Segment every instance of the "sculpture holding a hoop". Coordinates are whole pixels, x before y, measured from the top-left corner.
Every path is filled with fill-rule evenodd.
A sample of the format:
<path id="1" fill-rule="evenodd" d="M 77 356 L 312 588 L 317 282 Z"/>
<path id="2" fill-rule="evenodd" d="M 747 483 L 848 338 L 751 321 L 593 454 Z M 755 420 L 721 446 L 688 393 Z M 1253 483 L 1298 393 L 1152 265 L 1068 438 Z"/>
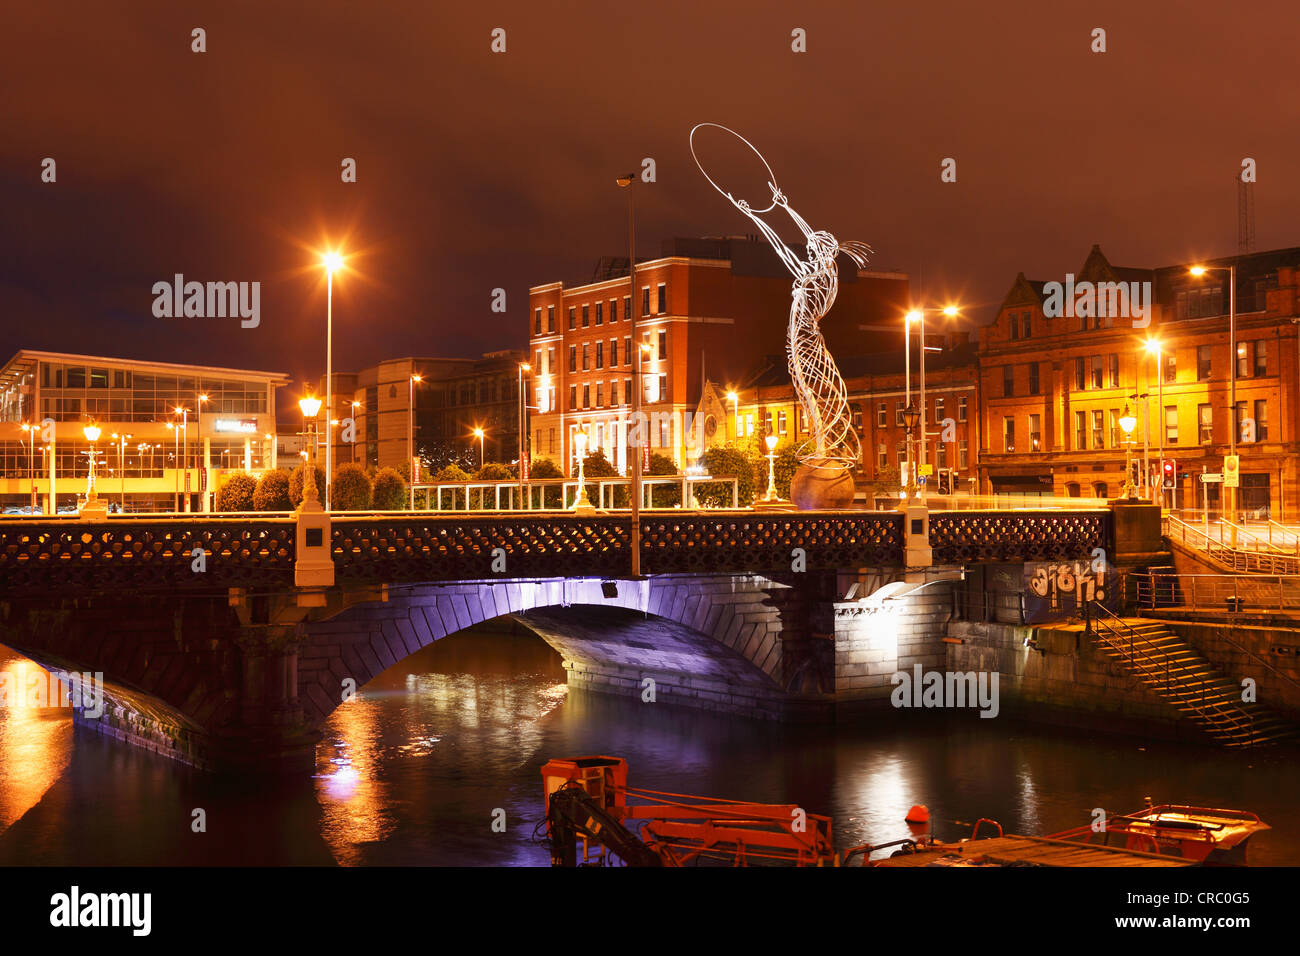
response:
<path id="1" fill-rule="evenodd" d="M 764 156 L 745 138 L 720 124 L 702 123 L 690 130 L 690 147 L 698 168 L 712 186 L 755 223 L 794 277 L 787 343 L 788 358 L 793 387 L 809 424 L 810 437 L 796 451 L 801 465 L 791 482 L 791 497 L 801 509 L 847 507 L 852 504 L 854 487 L 851 471 L 859 466 L 861 455 L 859 439 L 852 422 L 846 388 L 822 336 L 819 323 L 833 305 L 838 287 L 837 255 L 842 251 L 861 267 L 867 264 L 870 246 L 858 241 L 839 242 L 828 232 L 814 230 L 789 204 Z M 772 201 L 760 210 L 722 188 L 704 169 L 695 151 L 695 132 L 710 126 L 735 136 L 758 156 L 767 172 Z M 806 236 L 806 259 L 791 250 L 761 216 L 778 208 L 783 209 Z"/>

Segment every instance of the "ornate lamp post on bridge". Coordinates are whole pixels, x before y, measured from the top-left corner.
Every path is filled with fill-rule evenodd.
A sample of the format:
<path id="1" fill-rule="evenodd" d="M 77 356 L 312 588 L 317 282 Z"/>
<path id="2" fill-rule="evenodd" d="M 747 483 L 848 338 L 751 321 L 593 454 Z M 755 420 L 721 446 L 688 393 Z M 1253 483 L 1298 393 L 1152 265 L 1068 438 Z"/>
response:
<path id="1" fill-rule="evenodd" d="M 83 433 L 90 445 L 88 453 L 89 464 L 86 496 L 86 500 L 79 515 L 84 519 L 105 519 L 107 515 L 107 504 L 98 498 L 95 482 L 95 461 L 97 452 L 95 445 L 101 434 L 101 430 L 97 424 L 92 421 L 83 427 Z"/>

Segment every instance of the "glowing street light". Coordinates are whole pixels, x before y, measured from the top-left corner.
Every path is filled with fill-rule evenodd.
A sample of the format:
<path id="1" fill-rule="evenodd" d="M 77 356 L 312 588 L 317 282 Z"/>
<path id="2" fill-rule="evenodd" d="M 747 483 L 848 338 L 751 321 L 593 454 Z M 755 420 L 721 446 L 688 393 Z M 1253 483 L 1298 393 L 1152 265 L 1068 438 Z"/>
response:
<path id="1" fill-rule="evenodd" d="M 648 448 L 649 436 L 641 426 L 642 349 L 637 349 L 632 358 L 634 364 L 631 415 L 635 434 L 643 440 L 634 448 L 632 442 L 626 442 L 632 455 L 631 468 L 631 512 L 630 573 L 633 578 L 639 577 L 641 572 L 641 529 L 640 518 L 642 487 L 643 448 Z M 629 317 L 632 323 L 631 333 L 634 341 L 640 341 L 638 329 L 639 298 L 636 282 L 634 191 L 632 187 L 637 178 L 635 173 L 630 172 L 615 179 L 619 188 L 627 190 L 628 204 L 629 276 L 631 313 Z M 580 483 L 584 500 L 586 487 Z M 583 455 L 579 457 L 580 469 Z"/>
<path id="2" fill-rule="evenodd" d="M 312 447 L 315 443 L 315 419 L 321 408 L 321 399 L 309 393 L 297 402 L 304 417 L 304 432 L 308 437 L 309 443 L 307 449 L 302 453 L 305 460 L 304 469 L 303 503 L 319 500 L 314 474 L 315 469 L 312 458 Z"/>
<path id="3" fill-rule="evenodd" d="M 103 503 L 98 501 L 95 483 L 95 466 L 96 452 L 95 445 L 101 434 L 101 429 L 95 422 L 91 421 L 83 427 L 83 434 L 90 445 L 90 449 L 88 453 L 89 464 L 86 495 L 86 500 L 81 510 L 83 517 L 106 517 L 106 508 Z"/>
<path id="4" fill-rule="evenodd" d="M 775 487 L 774 466 L 776 456 L 775 449 L 778 440 L 777 436 L 773 434 L 765 435 L 765 441 L 768 451 L 767 457 L 769 464 L 769 478 L 765 501 L 774 502 L 780 500 Z"/>
<path id="5" fill-rule="evenodd" d="M 334 273 L 343 268 L 344 258 L 337 251 L 331 250 L 322 254 L 321 261 L 327 273 L 327 343 L 326 392 L 326 419 L 331 418 L 332 410 L 332 285 Z M 332 480 L 332 437 L 327 431 L 325 474 L 325 491 L 324 510 L 328 513 L 330 509 L 330 492 Z"/>
<path id="6" fill-rule="evenodd" d="M 518 367 L 519 427 L 519 438 L 518 473 L 521 493 L 524 481 L 527 481 L 530 462 L 528 452 L 528 411 L 524 373 L 533 371 L 530 363 L 520 363 Z"/>
<path id="7" fill-rule="evenodd" d="M 414 486 L 418 477 L 418 465 L 414 451 L 413 437 L 414 431 L 413 395 L 414 385 L 422 381 L 422 376 L 418 374 L 411 374 L 408 380 L 408 460 L 410 471 L 409 498 L 409 506 L 412 511 L 415 507 L 414 497 L 415 493 Z M 426 505 L 428 503 L 426 494 Z"/>
<path id="8" fill-rule="evenodd" d="M 1202 277 L 1211 271 L 1226 271 L 1229 275 L 1229 323 L 1230 345 L 1229 359 L 1230 379 L 1230 455 L 1236 457 L 1237 432 L 1240 427 L 1237 420 L 1236 383 L 1238 359 L 1235 331 L 1235 264 L 1227 266 L 1209 266 L 1196 265 L 1189 268 L 1189 273 L 1195 277 Z M 1225 503 L 1234 524 L 1232 531 L 1235 546 L 1236 499 L 1237 489 L 1224 486 L 1225 497 L 1231 499 Z"/>
<path id="9" fill-rule="evenodd" d="M 923 467 L 927 463 L 928 451 L 926 382 L 926 358 L 925 317 L 927 313 L 939 313 L 949 318 L 959 315 L 961 309 L 953 303 L 940 308 L 926 307 L 914 308 L 906 314 L 904 323 L 905 329 L 905 401 L 907 406 L 911 408 L 911 389 L 910 332 L 912 323 L 917 322 L 920 338 L 920 402 L 919 417 L 920 463 Z M 914 484 L 917 468 L 912 456 L 911 428 L 909 434 L 907 449 L 909 473 L 909 484 Z"/>
<path id="10" fill-rule="evenodd" d="M 1121 491 L 1121 498 L 1132 499 L 1137 497 L 1135 488 L 1132 482 L 1132 445 L 1131 436 L 1137 424 L 1136 416 L 1131 412 L 1127 400 L 1118 423 L 1125 436 L 1126 461 L 1124 482 Z"/>
<path id="11" fill-rule="evenodd" d="M 475 427 L 472 431 L 472 434 L 479 440 L 480 446 L 480 469 L 484 468 L 484 447 L 485 433 L 483 428 L 479 427 Z"/>
<path id="12" fill-rule="evenodd" d="M 590 501 L 585 488 L 585 460 L 588 442 L 588 437 L 585 431 L 580 430 L 575 433 L 574 444 L 578 462 L 578 494 L 570 510 L 581 513 L 589 513 L 595 510 Z"/>
<path id="13" fill-rule="evenodd" d="M 1154 338 L 1147 338 L 1144 343 L 1144 350 L 1149 355 L 1154 354 L 1156 358 L 1157 384 L 1157 403 L 1158 425 L 1157 429 L 1158 445 L 1158 460 L 1163 463 L 1163 445 L 1166 426 L 1164 416 L 1163 395 L 1162 346 L 1159 340 Z M 1164 493 L 1162 472 L 1160 479 L 1160 501 L 1163 507 L 1165 497 Z M 1150 390 L 1148 385 L 1148 395 Z"/>

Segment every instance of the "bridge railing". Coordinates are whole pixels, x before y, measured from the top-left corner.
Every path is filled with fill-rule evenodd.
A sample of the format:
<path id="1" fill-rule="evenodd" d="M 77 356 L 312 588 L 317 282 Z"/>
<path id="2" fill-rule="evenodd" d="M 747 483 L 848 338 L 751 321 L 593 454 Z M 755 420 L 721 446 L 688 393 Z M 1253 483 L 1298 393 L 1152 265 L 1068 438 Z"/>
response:
<path id="1" fill-rule="evenodd" d="M 564 511 L 573 506 L 579 496 L 579 481 L 575 478 L 528 480 L 459 481 L 416 483 L 414 489 L 425 502 L 425 510 L 436 512 L 492 511 Z M 701 486 L 716 486 L 730 496 L 730 508 L 740 508 L 739 483 L 737 478 L 693 475 L 644 476 L 641 507 L 647 510 L 656 506 L 656 489 L 670 489 L 677 492 L 679 505 L 689 508 Z M 626 477 L 593 477 L 581 482 L 589 489 L 597 489 L 592 501 L 593 506 L 605 511 L 630 511 L 631 479 Z"/>

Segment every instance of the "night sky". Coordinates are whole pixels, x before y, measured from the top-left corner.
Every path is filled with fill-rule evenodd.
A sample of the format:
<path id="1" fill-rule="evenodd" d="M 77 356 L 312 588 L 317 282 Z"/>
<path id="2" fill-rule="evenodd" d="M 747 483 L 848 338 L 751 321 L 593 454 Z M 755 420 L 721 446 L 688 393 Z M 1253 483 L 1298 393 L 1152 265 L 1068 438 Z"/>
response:
<path id="1" fill-rule="evenodd" d="M 717 3 L 671 0 L 646 4 L 380 2 L 89 2 L 8 4 L 0 28 L 0 353 L 24 347 L 266 369 L 315 380 L 324 369 L 325 286 L 313 250 L 340 243 L 354 270 L 335 281 L 335 368 L 351 369 L 405 354 L 466 356 L 525 344 L 528 285 L 588 279 L 597 256 L 626 254 L 626 199 L 613 178 L 654 157 L 658 182 L 638 185 L 638 253 L 657 254 L 663 236 L 746 233 L 748 223 L 709 187 L 690 159 L 686 134 L 701 120 L 732 125 L 764 151 L 792 205 L 816 227 L 875 246 L 874 267 L 910 271 L 929 300 L 958 298 L 986 322 L 1019 271 L 1046 280 L 1077 270 L 1095 241 L 1116 265 L 1155 266 L 1236 252 L 1236 177 L 1243 156 L 1258 160 L 1256 249 L 1299 245 L 1300 127 L 1294 69 L 1298 21 L 1293 4 L 1255 3 L 1235 14 L 1221 3 Z M 261 327 L 242 330 L 237 319 L 154 318 L 152 285 L 179 272 L 198 281 L 261 281 Z M 940 183 L 942 158 L 957 159 L 957 183 Z M 494 287 L 507 289 L 508 313 L 489 311 Z M 1107 29 L 1107 53 L 1090 52 L 1092 28 Z M 358 183 L 340 182 L 343 158 L 357 159 Z M 790 52 L 792 28 L 806 29 L 808 53 Z M 40 182 L 42 158 L 57 160 L 57 183 Z M 191 53 L 192 28 L 207 30 L 207 53 Z M 506 29 L 506 53 L 490 52 L 492 28 Z M 719 152 L 741 181 L 744 164 Z"/>

